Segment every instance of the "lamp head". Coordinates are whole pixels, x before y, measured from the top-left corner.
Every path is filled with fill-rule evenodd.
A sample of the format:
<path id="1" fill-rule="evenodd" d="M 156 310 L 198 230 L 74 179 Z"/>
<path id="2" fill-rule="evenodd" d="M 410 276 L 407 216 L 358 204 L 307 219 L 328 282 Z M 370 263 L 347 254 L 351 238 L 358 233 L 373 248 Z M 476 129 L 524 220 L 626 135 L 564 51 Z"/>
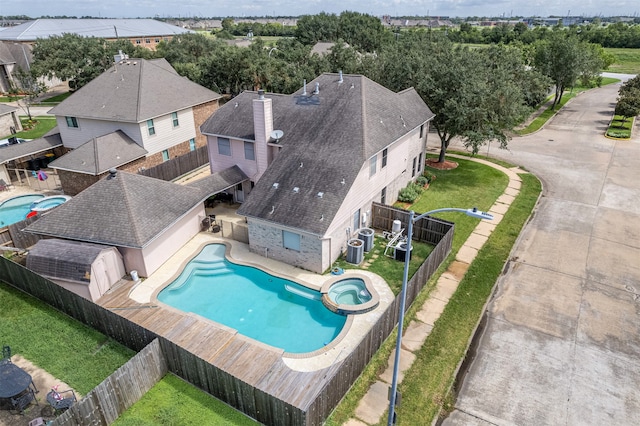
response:
<path id="1" fill-rule="evenodd" d="M 474 217 L 480 219 L 489 220 L 493 220 L 493 215 L 490 214 L 486 212 L 483 212 L 474 207 L 475 208 L 467 209 L 465 213 L 469 216 Z"/>

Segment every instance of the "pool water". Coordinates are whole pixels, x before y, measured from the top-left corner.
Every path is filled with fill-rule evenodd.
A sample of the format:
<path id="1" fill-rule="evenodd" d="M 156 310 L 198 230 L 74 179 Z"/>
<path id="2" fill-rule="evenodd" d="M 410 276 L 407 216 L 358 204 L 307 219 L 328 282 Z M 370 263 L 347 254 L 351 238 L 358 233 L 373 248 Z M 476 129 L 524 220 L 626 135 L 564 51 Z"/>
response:
<path id="1" fill-rule="evenodd" d="M 309 289 L 292 281 L 273 276 L 259 269 L 230 262 L 224 257 L 226 246 L 222 244 L 209 244 L 193 259 L 188 263 L 179 277 L 158 294 L 158 300 L 183 311 L 192 312 L 234 329 L 246 336 L 291 353 L 305 353 L 320 349 L 337 337 L 344 326 L 347 317 L 332 312 L 323 305 L 320 292 Z"/>
<path id="2" fill-rule="evenodd" d="M 25 219 L 27 214 L 30 212 L 30 207 L 33 202 L 44 197 L 44 195 L 36 194 L 25 195 L 12 198 L 0 203 L 0 227 L 7 226 Z"/>
<path id="3" fill-rule="evenodd" d="M 34 201 L 31 205 L 31 209 L 35 211 L 45 211 L 51 209 L 67 202 L 71 198 L 68 196 L 50 196 L 43 199 Z"/>
<path id="4" fill-rule="evenodd" d="M 347 305 L 355 305 L 362 304 L 371 300 L 372 296 L 367 290 L 363 280 L 358 278 L 347 279 L 342 280 L 332 285 L 329 291 L 329 297 L 338 304 Z"/>

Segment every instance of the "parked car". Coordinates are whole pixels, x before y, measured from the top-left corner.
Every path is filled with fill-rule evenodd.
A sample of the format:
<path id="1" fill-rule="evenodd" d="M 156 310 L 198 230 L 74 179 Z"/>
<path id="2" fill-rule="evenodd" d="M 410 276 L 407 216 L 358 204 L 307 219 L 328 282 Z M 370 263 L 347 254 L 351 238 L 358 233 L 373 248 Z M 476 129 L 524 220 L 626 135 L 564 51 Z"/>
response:
<path id="1" fill-rule="evenodd" d="M 9 137 L 11 138 L 1 139 L 0 142 L 0 147 L 4 147 L 7 146 L 26 142 L 30 140 L 31 139 L 25 139 L 14 137 Z"/>

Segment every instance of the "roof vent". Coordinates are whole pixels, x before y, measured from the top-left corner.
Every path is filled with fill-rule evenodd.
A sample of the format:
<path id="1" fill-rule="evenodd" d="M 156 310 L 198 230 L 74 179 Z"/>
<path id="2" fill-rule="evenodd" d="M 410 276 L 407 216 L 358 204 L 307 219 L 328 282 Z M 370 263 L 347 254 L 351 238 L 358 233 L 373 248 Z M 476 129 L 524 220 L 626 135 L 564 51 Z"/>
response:
<path id="1" fill-rule="evenodd" d="M 299 168 L 302 168 L 303 166 L 303 162 L 300 162 Z"/>
<path id="2" fill-rule="evenodd" d="M 234 107 L 235 108 L 237 108 L 239 104 L 237 103 L 239 102 L 235 102 Z"/>
<path id="3" fill-rule="evenodd" d="M 341 184 L 344 185 L 346 184 L 346 182 L 344 178 L 341 180 Z"/>
<path id="4" fill-rule="evenodd" d="M 259 88 L 258 93 L 259 100 L 264 100 L 265 98 L 264 94 L 265 94 L 264 90 Z"/>
<path id="5" fill-rule="evenodd" d="M 317 195 L 318 198 L 323 198 L 324 192 L 318 192 Z"/>
<path id="6" fill-rule="evenodd" d="M 272 206 L 271 210 L 269 214 L 273 214 L 275 210 L 275 206 Z"/>
<path id="7" fill-rule="evenodd" d="M 109 168 L 109 176 L 106 178 L 110 180 L 112 179 L 115 179 L 117 176 L 117 170 L 115 168 L 111 168 L 110 170 Z"/>
<path id="8" fill-rule="evenodd" d="M 341 69 L 339 72 L 339 79 L 338 83 L 342 83 L 344 82 L 343 77 L 343 73 Z"/>
<path id="9" fill-rule="evenodd" d="M 321 221 L 325 220 L 324 219 L 324 215 L 321 215 L 320 220 Z"/>
<path id="10" fill-rule="evenodd" d="M 315 88 L 313 94 L 317 95 L 318 93 L 319 95 L 319 82 L 316 82 L 315 84 Z"/>
<path id="11" fill-rule="evenodd" d="M 307 95 L 307 86 L 306 79 L 304 79 L 303 82 L 303 91 L 302 95 Z"/>
<path id="12" fill-rule="evenodd" d="M 280 183 L 277 182 L 273 183 L 272 187 L 275 189 L 278 189 L 279 185 L 279 184 Z"/>
<path id="13" fill-rule="evenodd" d="M 298 192 L 299 194 L 299 187 L 294 187 L 293 190 L 293 192 L 297 194 Z"/>

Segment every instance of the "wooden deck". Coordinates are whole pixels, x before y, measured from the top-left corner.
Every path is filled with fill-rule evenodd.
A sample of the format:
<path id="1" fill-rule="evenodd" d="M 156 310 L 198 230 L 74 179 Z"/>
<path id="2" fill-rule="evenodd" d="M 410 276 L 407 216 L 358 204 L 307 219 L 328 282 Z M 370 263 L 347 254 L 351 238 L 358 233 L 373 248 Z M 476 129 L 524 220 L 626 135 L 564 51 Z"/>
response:
<path id="1" fill-rule="evenodd" d="M 125 282 L 98 300 L 97 304 L 133 322 L 187 350 L 192 354 L 253 387 L 304 410 L 314 401 L 321 389 L 329 383 L 332 375 L 327 371 L 335 371 L 340 363 L 335 364 L 331 367 L 312 372 L 300 372 L 290 369 L 282 360 L 283 350 L 271 347 L 244 336 L 229 328 L 193 314 L 187 313 L 159 304 L 140 304 L 129 298 L 128 294 L 133 286 L 132 282 Z"/>

